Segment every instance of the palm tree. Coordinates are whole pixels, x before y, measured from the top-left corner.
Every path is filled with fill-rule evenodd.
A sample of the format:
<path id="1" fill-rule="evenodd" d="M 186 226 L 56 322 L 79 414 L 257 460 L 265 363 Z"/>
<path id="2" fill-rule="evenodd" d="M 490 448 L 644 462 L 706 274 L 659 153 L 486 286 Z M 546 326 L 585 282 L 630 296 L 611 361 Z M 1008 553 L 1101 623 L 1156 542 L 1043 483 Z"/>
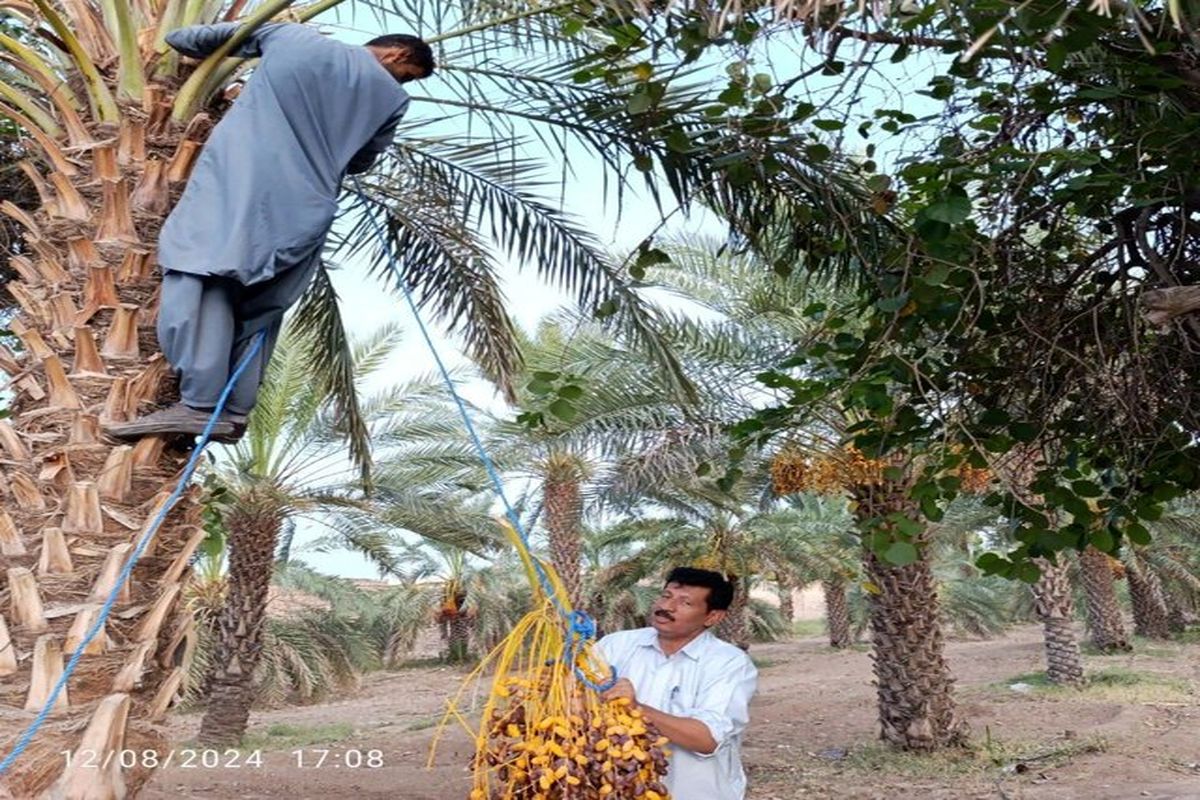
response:
<path id="1" fill-rule="evenodd" d="M 508 550 L 487 553 L 487 558 L 481 558 L 478 553 L 447 543 L 425 539 L 407 546 L 403 554 L 410 567 L 410 578 L 430 591 L 437 601 L 433 621 L 437 623 L 446 642 L 446 660 L 452 663 L 471 661 L 482 651 L 488 652 L 498 645 L 534 603 L 514 553 Z"/>
<path id="2" fill-rule="evenodd" d="M 1130 548 L 1125 551 L 1122 561 L 1124 565 L 1133 614 L 1135 634 L 1146 638 L 1159 639 L 1169 639 L 1171 634 L 1166 598 L 1161 581 L 1145 559 L 1141 556 L 1136 548 Z"/>
<path id="3" fill-rule="evenodd" d="M 236 744 L 244 732 L 251 704 L 251 679 L 262 650 L 260 639 L 278 537 L 285 519 L 309 518 L 330 529 L 333 541 L 365 554 L 383 574 L 404 575 L 404 563 L 387 530 L 403 522 L 408 530 L 432 538 L 479 545 L 486 518 L 485 508 L 456 505 L 430 485 L 407 482 L 397 489 L 395 464 L 424 443 L 416 437 L 409 439 L 407 448 L 386 446 L 402 432 L 412 437 L 411 421 L 418 416 L 426 426 L 450 415 L 449 405 L 432 384 L 422 378 L 363 399 L 359 410 L 373 441 L 383 446 L 378 458 L 380 506 L 366 500 L 359 475 L 340 447 L 346 436 L 337 413 L 331 382 L 312 370 L 313 339 L 293 326 L 286 328 L 268 370 L 245 437 L 214 471 L 223 489 L 223 522 L 229 533 L 228 594 L 218 622 L 219 640 L 213 656 L 208 708 L 201 724 L 200 741 L 215 744 Z M 352 367 L 359 387 L 382 370 L 401 342 L 400 328 L 386 326 L 353 347 Z M 437 519 L 411 514 L 412 501 L 423 499 L 426 504 L 441 503 Z"/>
<path id="4" fill-rule="evenodd" d="M 995 576 L 984 576 L 974 562 L 981 551 L 994 544 L 994 525 L 996 514 L 975 498 L 959 497 L 948 505 L 942 520 L 930 525 L 929 561 L 937 584 L 941 629 L 959 637 L 989 637 L 1002 634 L 1016 621 L 1024 617 L 1026 609 L 1020 584 Z M 870 596 L 875 587 L 868 583 L 857 582 L 851 585 L 848 596 L 853 629 L 857 634 L 870 626 Z"/>
<path id="5" fill-rule="evenodd" d="M 848 648 L 853 642 L 850 611 L 847 599 L 847 584 L 858 574 L 853 557 L 851 526 L 847 525 L 842 526 L 840 518 L 836 523 L 841 530 L 829 530 L 830 545 L 837 548 L 839 565 L 833 569 L 826 570 L 820 578 L 825 610 L 825 622 L 830 646 L 835 649 Z M 844 503 L 834 503 L 833 507 L 838 517 L 847 516 Z"/>
<path id="6" fill-rule="evenodd" d="M 340 689 L 355 687 L 361 674 L 382 664 L 383 647 L 374 630 L 384 607 L 393 605 L 358 588 L 347 580 L 321 575 L 297 562 L 278 567 L 272 583 L 277 587 L 301 591 L 328 604 L 328 608 L 314 608 L 284 615 L 268 615 L 262 631 L 262 654 L 253 673 L 251 697 L 255 706 L 274 706 L 289 702 L 314 702 Z M 208 697 L 210 673 L 219 634 L 217 624 L 225 602 L 227 541 L 223 535 L 197 565 L 196 577 L 184 595 L 196 621 L 197 639 L 181 701 L 189 707 L 202 708 Z M 420 607 L 421 597 L 408 595 L 409 605 Z"/>
<path id="7" fill-rule="evenodd" d="M 854 502 L 856 527 L 860 533 L 865 580 L 867 584 L 882 736 L 889 743 L 909 749 L 932 749 L 963 740 L 967 731 L 955 708 L 952 679 L 945 661 L 936 583 L 928 555 L 932 533 L 908 491 L 912 471 L 902 464 L 895 465 L 903 477 L 841 486 Z M 741 363 L 757 372 L 787 359 L 796 344 L 818 332 L 821 324 L 802 312 L 817 299 L 829 306 L 845 305 L 843 294 L 817 279 L 793 273 L 783 278 L 769 270 L 762 257 L 722 258 L 717 250 L 702 242 L 681 248 L 672 264 L 648 274 L 669 283 L 721 317 L 710 326 L 736 330 L 719 349 L 711 336 L 698 337 L 699 350 L 724 355 L 721 351 L 742 350 Z M 822 423 L 809 430 L 789 430 L 790 446 L 809 452 L 831 452 L 839 448 L 851 421 L 842 420 L 840 409 L 832 405 L 815 411 Z M 904 519 L 914 557 L 907 564 L 896 564 L 883 560 L 870 545 L 875 526 L 885 519 Z M 831 605 L 840 618 L 838 584 L 833 582 Z"/>
<path id="8" fill-rule="evenodd" d="M 1048 680 L 1057 685 L 1078 686 L 1085 682 L 1082 655 L 1074 629 L 1074 598 L 1072 588 L 1070 562 L 1064 554 L 1054 559 L 1040 558 L 1035 561 L 1041 575 L 1031 588 L 1035 614 L 1042 623 Z M 1038 447 L 1029 446 L 1010 457 L 1005 464 L 1003 477 L 1009 482 L 1013 494 L 1024 502 L 1038 502 L 1042 498 L 1033 494 L 1031 489 L 1044 456 Z"/>
<path id="9" fill-rule="evenodd" d="M 876 681 L 882 738 L 888 743 L 908 750 L 930 750 L 962 742 L 967 734 L 966 722 L 958 716 L 953 690 L 953 680 L 944 656 L 944 642 L 940 621 L 937 586 L 929 558 L 932 532 L 909 491 L 914 469 L 897 458 L 889 464 L 901 477 L 885 477 L 876 482 L 854 485 L 850 491 L 859 528 L 866 534 L 886 520 L 909 528 L 912 553 L 908 563 L 898 564 L 881 557 L 864 538 L 863 557 L 865 578 L 874 588 L 868 593 Z"/>
<path id="10" fill-rule="evenodd" d="M 436 576 L 441 584 L 437 591 L 439 603 L 434 620 L 441 630 L 442 637 L 447 643 L 446 660 L 452 663 L 466 662 L 470 657 L 471 627 L 476 614 L 475 606 L 479 600 L 470 593 L 470 583 L 474 570 L 469 560 L 469 552 L 460 548 L 430 543 L 421 546 L 411 545 L 407 557 L 410 562 L 416 560 L 421 561 L 411 576 L 417 580 Z"/>
<path id="11" fill-rule="evenodd" d="M 818 581 L 822 587 L 825 606 L 825 623 L 831 647 L 838 649 L 849 647 L 853 641 L 850 610 L 846 590 L 848 584 L 856 575 L 853 520 L 843 498 L 811 494 L 785 498 L 786 508 L 764 516 L 754 528 L 756 534 L 752 546 L 761 547 L 783 579 L 781 585 L 801 587 Z"/>
<path id="12" fill-rule="evenodd" d="M 870 585 L 869 602 L 883 739 L 908 749 L 932 749 L 963 740 L 967 730 L 956 712 L 951 677 L 945 661 L 935 579 L 928 556 L 931 533 L 915 503 L 907 495 L 907 478 L 844 486 L 855 505 L 855 525 L 860 534 L 866 585 Z M 671 250 L 671 263 L 648 271 L 646 277 L 676 291 L 718 317 L 713 322 L 677 319 L 674 340 L 686 364 L 700 367 L 699 373 L 722 379 L 725 404 L 710 419 L 745 418 L 755 406 L 750 389 L 755 374 L 785 360 L 797 344 L 817 332 L 821 324 L 802 312 L 816 299 L 838 306 L 840 294 L 822 282 L 793 273 L 784 277 L 766 269 L 761 256 L 727 257 L 709 241 L 685 242 Z M 660 447 L 665 468 L 657 467 L 653 452 L 630 460 L 639 476 L 631 485 L 660 488 L 646 496 L 671 508 L 671 500 L 661 497 L 662 474 L 685 475 L 688 456 L 682 447 Z M 882 560 L 870 545 L 873 526 L 888 517 L 904 518 L 916 558 L 901 566 Z M 840 410 L 830 406 L 819 429 L 790 431 L 788 445 L 821 451 L 838 447 L 849 422 L 839 420 Z M 830 581 L 830 606 L 839 622 L 842 618 L 838 581 Z M 704 460 L 691 456 L 693 470 Z"/>
<path id="13" fill-rule="evenodd" d="M 252 700 L 252 679 L 262 653 L 262 639 L 267 597 L 275 551 L 276 538 L 287 510 L 286 503 L 272 492 L 268 484 L 237 489 L 235 499 L 223 516 L 223 521 L 230 533 L 229 562 L 224 603 L 215 625 L 216 641 L 208 682 L 208 705 L 202 721 L 199 740 L 209 744 L 237 744 L 247 726 Z"/>
<path id="14" fill-rule="evenodd" d="M 1032 586 L 1035 614 L 1042 623 L 1047 666 L 1047 678 L 1052 683 L 1060 685 L 1081 685 L 1084 680 L 1082 657 L 1074 629 L 1074 605 L 1070 576 L 1070 562 L 1063 556 L 1054 561 L 1043 558 L 1036 561 L 1040 574 L 1038 581 Z"/>
<path id="15" fill-rule="evenodd" d="M 245 439 L 233 448 L 228 461 L 217 465 L 213 475 L 222 489 L 213 505 L 227 534 L 228 564 L 224 604 L 214 624 L 216 638 L 207 685 L 208 704 L 199 735 L 201 742 L 230 745 L 239 741 L 246 727 L 252 700 L 253 678 L 261 655 L 267 593 L 270 585 L 279 534 L 286 519 L 304 515 L 322 516 L 360 503 L 356 476 L 338 446 L 345 436 L 335 415 L 332 383 L 327 375 L 314 374 L 310 365 L 315 347 L 312 337 L 299 333 L 294 326 L 286 330 L 264 378 L 260 401 L 254 410 Z M 387 327 L 356 349 L 354 363 L 360 381 L 369 378 L 399 341 L 399 329 Z M 383 570 L 391 566 L 386 549 L 377 547 L 373 552 Z M 375 404 L 373 411 L 386 415 L 386 407 Z"/>
<path id="16" fill-rule="evenodd" d="M 851 615 L 847 597 L 847 581 L 836 577 L 822 582 L 822 587 L 827 631 L 831 648 L 840 649 L 850 647 L 854 640 L 851 627 Z"/>
<path id="17" fill-rule="evenodd" d="M 442 628 L 444 637 L 447 643 L 447 660 L 453 663 L 467 661 L 470 655 L 470 624 L 475 611 L 467 605 L 468 591 L 466 579 L 467 564 L 466 551 L 458 550 L 447 555 L 446 562 L 449 567 L 449 572 L 443 579 L 442 601 L 436 620 Z"/>
<path id="18" fill-rule="evenodd" d="M 531 505 L 531 525 L 539 521 L 546 534 L 551 563 L 562 580 L 574 607 L 585 607 L 583 565 L 585 513 L 600 500 L 596 482 L 616 456 L 683 425 L 685 400 L 660 373 L 651 368 L 644 354 L 620 342 L 596 322 L 566 310 L 548 318 L 522 346 L 525 363 L 514 394 L 516 420 L 490 420 L 488 447 L 512 479 L 525 482 L 527 495 L 538 497 Z"/>
<path id="19" fill-rule="evenodd" d="M 1148 524 L 1153 537 L 1150 544 L 1142 547 L 1128 546 L 1123 554 L 1137 634 L 1154 638 L 1166 638 L 1169 634 L 1183 632 L 1196 618 L 1200 591 L 1200 518 L 1193 498 L 1186 498 L 1169 505 L 1161 518 Z"/>
<path id="20" fill-rule="evenodd" d="M 871 632 L 882 739 L 893 745 L 910 750 L 931 750 L 965 741 L 968 726 L 957 714 L 952 678 L 945 660 L 940 603 L 934 557 L 944 539 L 911 494 L 915 477 L 927 467 L 926 457 L 911 458 L 903 452 L 872 459 L 851 447 L 829 447 L 830 440 L 836 443 L 853 420 L 838 420 L 838 409 L 831 407 L 825 418 L 828 431 L 794 429 L 788 433 L 793 439 L 771 457 L 770 469 L 774 490 L 782 496 L 806 490 L 845 494 L 851 502 L 863 560 L 864 588 Z M 975 572 L 975 566 L 960 556 L 957 570 Z"/>
<path id="21" fill-rule="evenodd" d="M 1171 633 L 1182 633 L 1197 620 L 1200 609 L 1200 514 L 1196 508 L 1194 498 L 1187 498 L 1170 505 L 1161 519 L 1148 525 L 1154 534 L 1150 545 L 1134 549 L 1126 554 L 1127 559 L 1135 558 L 1138 570 L 1155 579 L 1162 590 L 1162 599 L 1166 607 L 1166 622 Z M 1134 595 L 1134 584 L 1129 583 L 1130 599 L 1134 599 L 1134 620 L 1138 619 L 1139 613 L 1138 601 Z M 1145 598 L 1151 604 L 1158 604 L 1150 583 L 1151 595 Z"/>
<path id="22" fill-rule="evenodd" d="M 542 495 L 534 514 L 547 531 L 551 559 L 576 605 L 582 602 L 580 569 L 584 522 L 591 502 L 598 510 L 631 488 L 620 486 L 615 461 L 631 452 L 643 454 L 637 461 L 638 481 L 678 470 L 681 464 L 717 454 L 720 427 L 753 408 L 743 392 L 754 384 L 754 376 L 788 353 L 794 338 L 812 329 L 812 321 L 798 312 L 807 302 L 828 296 L 827 288 L 799 279 L 786 280 L 763 270 L 758 259 L 748 256 L 713 256 L 719 242 L 710 238 L 683 239 L 667 246 L 669 260 L 645 272 L 645 281 L 723 317 L 714 323 L 701 321 L 685 313 L 664 314 L 662 346 L 672 352 L 688 378 L 692 391 L 685 395 L 672 380 L 647 362 L 646 353 L 613 336 L 605 327 L 569 311 L 546 320 L 522 349 L 526 359 L 515 393 L 518 423 L 495 423 L 489 447 L 503 464 L 529 481 Z M 736 625 L 743 607 L 740 599 L 731 617 Z"/>

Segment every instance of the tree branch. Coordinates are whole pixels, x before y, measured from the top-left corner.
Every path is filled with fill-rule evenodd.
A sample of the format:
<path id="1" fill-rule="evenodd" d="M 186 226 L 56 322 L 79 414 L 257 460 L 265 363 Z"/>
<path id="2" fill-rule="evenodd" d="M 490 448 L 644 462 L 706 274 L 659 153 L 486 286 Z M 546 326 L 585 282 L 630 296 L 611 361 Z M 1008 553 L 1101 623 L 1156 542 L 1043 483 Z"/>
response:
<path id="1" fill-rule="evenodd" d="M 937 48 L 947 50 L 965 50 L 967 46 L 964 42 L 952 39 L 943 39 L 913 34 L 898 34 L 885 31 L 865 31 L 840 25 L 830 29 L 830 33 L 838 39 L 849 38 L 865 42 L 877 44 L 929 48 Z M 996 58 L 1011 61 L 1018 61 L 1019 55 L 1015 52 L 993 47 L 984 49 L 973 57 Z"/>
<path id="2" fill-rule="evenodd" d="M 1177 286 L 1144 292 L 1142 296 L 1143 313 L 1148 322 L 1156 326 L 1161 326 L 1178 316 L 1200 310 L 1200 286 Z"/>
<path id="3" fill-rule="evenodd" d="M 963 48 L 964 42 L 948 39 L 940 39 L 912 34 L 898 34 L 885 31 L 864 31 L 840 25 L 830 30 L 834 36 L 849 38 L 871 43 L 895 45 L 904 45 L 920 47 Z"/>

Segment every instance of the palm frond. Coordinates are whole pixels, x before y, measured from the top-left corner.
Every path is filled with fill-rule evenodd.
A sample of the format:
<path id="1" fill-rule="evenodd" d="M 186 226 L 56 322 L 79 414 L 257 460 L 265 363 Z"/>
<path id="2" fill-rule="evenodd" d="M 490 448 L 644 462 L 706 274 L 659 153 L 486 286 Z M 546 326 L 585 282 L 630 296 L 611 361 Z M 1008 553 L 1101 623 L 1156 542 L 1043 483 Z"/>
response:
<path id="1" fill-rule="evenodd" d="M 609 311 L 606 322 L 649 356 L 681 396 L 691 398 L 695 393 L 665 339 L 659 314 L 630 287 L 588 232 L 537 195 L 542 186 L 536 164 L 524 158 L 496 159 L 498 145 L 459 140 L 415 140 L 398 149 L 388 170 L 394 179 L 372 181 L 366 192 L 388 205 L 392 218 L 392 252 L 398 255 L 406 283 L 417 292 L 423 304 L 433 302 L 452 330 L 461 323 L 478 362 L 512 399 L 512 380 L 518 361 L 503 350 L 516 350 L 515 335 L 494 287 L 483 296 L 496 299 L 492 311 L 473 320 L 463 298 L 451 299 L 449 287 L 457 286 L 460 293 L 467 282 L 456 273 L 465 268 L 464 259 L 447 259 L 447 247 L 429 245 L 446 239 L 419 233 L 431 226 L 415 218 L 413 209 L 430 187 L 437 187 L 438 220 L 444 227 L 446 218 L 461 221 L 462 229 L 457 232 L 457 245 L 471 244 L 472 261 L 488 263 L 485 248 L 467 235 L 467 231 L 485 231 L 502 252 L 521 265 L 532 265 L 543 277 L 573 294 L 587 313 Z M 376 262 L 383 256 L 376 248 Z"/>
<path id="2" fill-rule="evenodd" d="M 397 321 L 391 321 L 373 330 L 368 336 L 353 343 L 351 356 L 356 378 L 360 383 L 366 378 L 374 374 L 385 365 L 389 358 L 394 355 L 403 342 L 404 330 Z M 363 407 L 364 403 L 360 402 L 360 411 L 367 416 Z"/>
<path id="3" fill-rule="evenodd" d="M 361 413 L 355 376 L 353 352 L 342 317 L 336 291 L 323 264 L 317 271 L 312 283 L 301 299 L 293 317 L 293 323 L 301 334 L 312 338 L 311 375 L 326 387 L 337 409 L 339 429 L 344 432 L 350 457 L 358 469 L 364 486 L 370 486 L 371 449 L 369 428 Z"/>
<path id="4" fill-rule="evenodd" d="M 445 497 L 436 494 L 422 495 L 410 492 L 386 496 L 386 507 L 380 515 L 381 520 L 395 528 L 411 532 L 427 540 L 447 543 L 472 553 L 483 554 L 499 545 L 495 522 L 487 507 L 479 504 L 472 507 L 465 504 L 450 505 Z"/>
<path id="5" fill-rule="evenodd" d="M 376 519 L 372 513 L 355 509 L 346 509 L 321 515 L 319 522 L 328 532 L 304 546 L 304 551 L 323 552 L 339 549 L 348 549 L 361 555 L 374 565 L 381 575 L 389 575 L 405 578 L 404 563 L 398 552 L 399 543 L 393 533 Z"/>
<path id="6" fill-rule="evenodd" d="M 746 612 L 746 621 L 749 628 L 751 642 L 773 642 L 785 638 L 790 632 L 790 627 L 778 607 L 757 597 L 751 597 L 747 605 Z"/>
<path id="7" fill-rule="evenodd" d="M 368 195 L 348 213 L 356 220 L 334 246 L 335 252 L 349 256 L 363 251 L 370 256 L 373 274 L 388 284 L 411 295 L 418 308 L 431 308 L 449 333 L 462 333 L 470 356 L 491 380 L 511 395 L 513 376 L 519 367 L 520 356 L 501 289 L 496 265 L 486 246 L 450 202 L 455 198 L 436 182 L 416 183 L 406 171 L 396 172 L 405 187 L 392 186 L 390 192 L 377 183 L 363 184 Z M 387 209 L 386 246 L 379 236 L 379 212 L 372 204 L 383 203 Z"/>
<path id="8" fill-rule="evenodd" d="M 403 662 L 419 636 L 431 623 L 439 595 L 433 587 L 414 585 L 408 585 L 375 593 L 376 610 L 365 626 L 379 651 L 385 665 L 395 666 Z"/>

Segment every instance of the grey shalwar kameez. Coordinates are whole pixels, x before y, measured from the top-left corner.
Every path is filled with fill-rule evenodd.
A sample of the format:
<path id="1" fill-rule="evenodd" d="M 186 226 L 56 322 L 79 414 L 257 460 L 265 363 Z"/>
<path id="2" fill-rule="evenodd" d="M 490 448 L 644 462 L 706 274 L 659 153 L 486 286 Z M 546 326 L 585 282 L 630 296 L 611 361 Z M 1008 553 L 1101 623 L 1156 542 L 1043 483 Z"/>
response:
<path id="1" fill-rule="evenodd" d="M 181 374 L 181 396 L 186 405 L 200 409 L 213 408 L 234 366 L 259 329 L 268 331 L 266 345 L 245 374 L 227 405 L 231 413 L 246 414 L 253 407 L 260 381 L 286 311 L 302 295 L 319 263 L 322 248 L 334 218 L 343 175 L 365 171 L 388 145 L 409 103 L 408 94 L 367 48 L 337 42 L 302 24 L 271 24 L 249 37 L 232 55 L 262 58 L 234 104 L 208 138 L 181 198 L 164 225 L 159 239 L 159 261 L 165 275 L 157 334 L 166 357 Z M 186 27 L 168 34 L 167 43 L 184 55 L 200 58 L 212 53 L 236 32 L 238 23 Z"/>

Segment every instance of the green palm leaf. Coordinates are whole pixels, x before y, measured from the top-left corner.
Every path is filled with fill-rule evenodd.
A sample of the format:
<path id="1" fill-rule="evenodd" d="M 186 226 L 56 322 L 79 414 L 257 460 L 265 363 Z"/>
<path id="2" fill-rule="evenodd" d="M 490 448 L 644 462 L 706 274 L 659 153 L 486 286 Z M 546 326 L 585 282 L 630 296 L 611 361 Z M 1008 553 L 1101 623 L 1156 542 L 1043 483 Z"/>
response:
<path id="1" fill-rule="evenodd" d="M 370 486 L 371 448 L 369 430 L 360 410 L 356 382 L 354 354 L 347 336 L 336 292 L 323 265 L 317 272 L 310 287 L 301 299 L 294 316 L 294 324 L 301 335 L 310 337 L 312 348 L 310 355 L 310 374 L 323 384 L 336 405 L 340 430 L 344 432 L 350 455 L 360 472 L 364 485 Z"/>

